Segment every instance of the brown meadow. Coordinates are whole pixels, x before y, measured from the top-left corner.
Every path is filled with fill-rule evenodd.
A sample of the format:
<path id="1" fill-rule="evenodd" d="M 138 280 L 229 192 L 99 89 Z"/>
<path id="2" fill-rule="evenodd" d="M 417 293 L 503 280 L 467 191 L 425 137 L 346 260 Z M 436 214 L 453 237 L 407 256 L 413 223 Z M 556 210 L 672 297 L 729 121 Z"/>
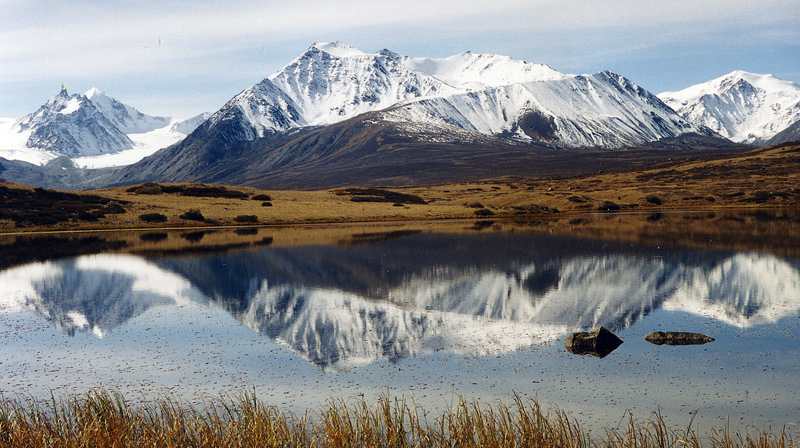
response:
<path id="1" fill-rule="evenodd" d="M 43 404 L 28 400 L 5 400 L 0 406 L 0 442 L 7 448 L 27 447 L 243 447 L 524 447 L 793 447 L 798 445 L 784 433 L 757 432 L 744 434 L 723 430 L 701 437 L 695 428 L 676 429 L 668 428 L 658 413 L 643 421 L 630 419 L 621 429 L 606 430 L 602 436 L 593 436 L 582 430 L 579 422 L 556 410 L 545 410 L 535 400 L 527 401 L 515 395 L 510 404 L 486 405 L 461 399 L 440 416 L 430 416 L 408 399 L 383 396 L 372 405 L 363 400 L 351 402 L 333 400 L 321 409 L 298 416 L 267 405 L 248 392 L 232 397 L 210 400 L 199 406 L 186 405 L 173 398 L 162 398 L 132 406 L 120 393 L 98 389 L 81 397 Z"/>

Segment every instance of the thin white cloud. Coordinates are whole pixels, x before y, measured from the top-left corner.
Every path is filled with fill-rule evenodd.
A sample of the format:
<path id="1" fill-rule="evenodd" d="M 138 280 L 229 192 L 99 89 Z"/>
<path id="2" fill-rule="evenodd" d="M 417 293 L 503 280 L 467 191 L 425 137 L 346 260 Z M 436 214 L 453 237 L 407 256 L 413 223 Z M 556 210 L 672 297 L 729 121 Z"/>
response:
<path id="1" fill-rule="evenodd" d="M 159 37 L 200 46 L 254 36 L 278 37 L 292 33 L 327 33 L 356 28 L 372 28 L 395 24 L 416 27 L 434 24 L 496 29 L 500 34 L 509 27 L 548 30 L 671 27 L 701 23 L 713 28 L 745 20 L 768 22 L 792 17 L 792 12 L 800 11 L 796 1 L 780 0 L 753 2 L 749 0 L 711 1 L 683 0 L 644 2 L 640 0 L 581 0 L 573 1 L 539 0 L 535 1 L 503 0 L 490 1 L 412 0 L 388 3 L 382 0 L 359 0 L 355 1 L 257 2 L 201 2 L 162 11 L 154 2 L 132 8 L 128 2 L 121 6 L 113 2 L 93 2 L 86 10 L 63 8 L 48 9 L 34 6 L 19 12 L 23 17 L 4 17 L 0 37 L 10 44 L 0 47 L 0 58 L 40 53 L 51 54 L 63 51 L 84 51 L 125 48 L 129 51 L 156 43 Z M 33 6 L 43 2 L 24 2 Z"/>
<path id="2" fill-rule="evenodd" d="M 445 45 L 458 51 L 475 50 L 502 53 L 514 49 L 513 57 L 554 65 L 558 69 L 558 63 L 536 57 L 549 54 L 548 47 L 570 50 L 557 57 L 575 60 L 617 55 L 621 57 L 633 50 L 669 44 L 719 45 L 719 40 L 735 38 L 736 29 L 763 28 L 763 41 L 787 43 L 800 41 L 800 32 L 794 21 L 800 14 L 800 3 L 795 0 L 668 0 L 657 2 L 638 0 L 408 0 L 396 3 L 383 0 L 300 0 L 291 2 L 250 0 L 177 2 L 144 2 L 124 0 L 39 2 L 24 0 L 0 0 L 0 91 L 10 85 L 55 79 L 100 79 L 142 77 L 141 83 L 168 77 L 185 77 L 259 80 L 289 61 L 313 41 L 355 38 L 365 52 L 387 47 L 399 51 L 410 49 L 421 51 L 411 56 L 446 56 L 433 45 Z M 608 68 L 602 65 L 589 71 Z"/>

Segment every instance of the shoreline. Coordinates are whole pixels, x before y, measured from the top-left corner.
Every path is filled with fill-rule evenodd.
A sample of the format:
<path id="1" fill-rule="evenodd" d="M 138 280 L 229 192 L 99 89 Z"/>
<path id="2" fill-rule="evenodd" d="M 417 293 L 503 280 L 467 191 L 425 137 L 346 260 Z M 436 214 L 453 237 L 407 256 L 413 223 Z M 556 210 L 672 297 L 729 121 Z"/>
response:
<path id="1" fill-rule="evenodd" d="M 184 231 L 191 230 L 213 231 L 218 230 L 230 230 L 254 228 L 273 229 L 305 227 L 319 227 L 393 225 L 437 223 L 466 223 L 484 220 L 511 222 L 529 219 L 546 219 L 555 221 L 567 218 L 592 217 L 630 217 L 660 214 L 686 215 L 722 212 L 747 212 L 793 210 L 791 206 L 722 206 L 716 207 L 684 209 L 680 208 L 656 208 L 644 210 L 632 210 L 612 212 L 596 211 L 579 211 L 545 214 L 541 213 L 521 214 L 497 214 L 486 217 L 471 216 L 438 216 L 434 218 L 416 217 L 412 216 L 393 219 L 389 218 L 378 218 L 371 220 L 323 220 L 313 219 L 297 221 L 280 221 L 249 224 L 226 223 L 202 225 L 190 224 L 180 226 L 178 222 L 168 226 L 150 226 L 142 225 L 127 227 L 118 227 L 111 225 L 96 227 L 91 226 L 63 228 L 49 227 L 18 230 L 0 229 L 0 236 L 47 235 L 112 232 Z"/>

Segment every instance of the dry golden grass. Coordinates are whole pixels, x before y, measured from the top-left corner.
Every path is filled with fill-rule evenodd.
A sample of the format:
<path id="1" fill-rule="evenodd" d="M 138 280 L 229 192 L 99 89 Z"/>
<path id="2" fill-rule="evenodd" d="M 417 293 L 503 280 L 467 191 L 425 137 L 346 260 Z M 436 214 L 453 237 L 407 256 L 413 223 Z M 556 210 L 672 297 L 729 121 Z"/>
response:
<path id="1" fill-rule="evenodd" d="M 653 168 L 559 178 L 539 179 L 505 178 L 479 182 L 417 187 L 392 188 L 396 192 L 418 196 L 425 200 L 426 204 L 381 202 L 353 202 L 354 195 L 344 194 L 344 190 L 316 191 L 267 191 L 244 187 L 226 187 L 231 191 L 244 193 L 248 198 L 186 196 L 178 193 L 144 194 L 132 192 L 130 186 L 77 193 L 83 195 L 97 195 L 124 204 L 125 214 L 107 214 L 96 222 L 73 220 L 46 227 L 52 229 L 82 229 L 235 225 L 237 216 L 246 215 L 255 216 L 259 224 L 281 224 L 470 218 L 485 216 L 520 216 L 565 215 L 595 211 L 611 203 L 623 211 L 639 211 L 773 207 L 800 207 L 800 144 L 758 149 L 735 156 L 701 161 L 666 161 Z M 0 220 L 0 230 L 42 230 L 42 226 L 15 226 L 13 222 Z M 147 213 L 160 213 L 167 217 L 165 223 L 146 223 L 139 216 Z M 206 221 L 200 222 L 180 218 L 190 210 L 200 211 Z M 268 195 L 269 201 L 257 199 L 260 195 Z M 28 188 L 5 183 L 9 188 Z"/>
<path id="2" fill-rule="evenodd" d="M 629 420 L 625 430 L 607 430 L 601 438 L 591 438 L 575 420 L 568 418 L 563 412 L 543 410 L 536 401 L 525 401 L 516 396 L 511 405 L 484 406 L 462 399 L 451 409 L 430 421 L 422 409 L 404 399 L 382 397 L 372 406 L 362 400 L 352 403 L 333 401 L 320 411 L 299 416 L 266 405 L 248 392 L 233 398 L 210 401 L 200 407 L 185 405 L 171 398 L 150 401 L 140 405 L 131 405 L 118 393 L 99 390 L 80 397 L 42 405 L 32 401 L 4 401 L 0 406 L 0 443 L 6 448 L 169 447 L 329 447 L 334 448 L 357 447 L 482 447 L 493 448 L 516 447 L 536 448 L 567 447 L 797 447 L 787 432 L 746 434 L 717 431 L 703 438 L 693 429 L 679 430 L 668 428 L 659 414 L 646 421 Z"/>

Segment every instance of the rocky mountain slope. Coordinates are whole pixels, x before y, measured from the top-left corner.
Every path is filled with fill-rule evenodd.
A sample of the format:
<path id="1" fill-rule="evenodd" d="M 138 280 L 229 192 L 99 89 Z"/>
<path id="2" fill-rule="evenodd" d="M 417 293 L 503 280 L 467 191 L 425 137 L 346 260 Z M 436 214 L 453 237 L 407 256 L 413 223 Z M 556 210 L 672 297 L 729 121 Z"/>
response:
<path id="1" fill-rule="evenodd" d="M 780 143 L 791 140 L 791 138 L 772 140 L 777 134 L 785 130 L 800 120 L 800 84 L 781 80 L 771 75 L 754 74 L 742 71 L 735 71 L 716 79 L 675 92 L 663 92 L 657 96 L 675 110 L 681 117 L 698 126 L 704 126 L 736 142 L 759 145 L 767 143 Z"/>

